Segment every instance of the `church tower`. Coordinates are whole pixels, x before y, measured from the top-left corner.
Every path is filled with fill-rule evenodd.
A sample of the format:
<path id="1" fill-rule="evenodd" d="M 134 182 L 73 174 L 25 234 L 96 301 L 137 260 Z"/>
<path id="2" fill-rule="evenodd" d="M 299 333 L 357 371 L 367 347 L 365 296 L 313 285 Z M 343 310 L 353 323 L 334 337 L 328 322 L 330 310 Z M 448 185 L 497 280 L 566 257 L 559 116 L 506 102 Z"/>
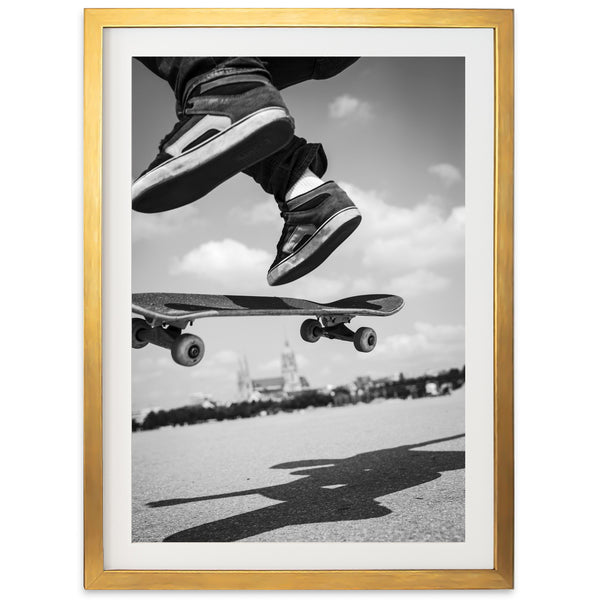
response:
<path id="1" fill-rule="evenodd" d="M 238 359 L 238 395 L 240 401 L 247 401 L 251 399 L 253 388 L 246 357 L 245 356 Z"/>
<path id="2" fill-rule="evenodd" d="M 286 338 L 284 349 L 282 353 L 281 359 L 283 383 L 283 391 L 288 392 L 297 391 L 302 389 L 302 385 L 298 371 L 294 353 Z"/>

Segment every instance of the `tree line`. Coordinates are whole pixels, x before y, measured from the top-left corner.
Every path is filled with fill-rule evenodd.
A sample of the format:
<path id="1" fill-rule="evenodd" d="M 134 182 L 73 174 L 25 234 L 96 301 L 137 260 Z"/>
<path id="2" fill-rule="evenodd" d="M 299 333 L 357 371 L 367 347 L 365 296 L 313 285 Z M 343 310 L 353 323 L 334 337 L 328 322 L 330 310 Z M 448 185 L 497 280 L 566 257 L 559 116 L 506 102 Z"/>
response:
<path id="1" fill-rule="evenodd" d="M 209 421 L 219 421 L 268 415 L 283 412 L 290 412 L 311 407 L 338 406 L 370 402 L 377 398 L 415 399 L 433 395 L 445 395 L 465 384 L 465 367 L 461 369 L 451 369 L 434 376 L 422 376 L 406 379 L 401 373 L 398 380 L 390 381 L 386 380 L 374 381 L 368 379 L 360 381 L 358 385 L 346 386 L 339 386 L 330 391 L 316 390 L 309 390 L 291 393 L 279 400 L 265 398 L 254 401 L 243 401 L 226 405 L 205 406 L 201 405 L 192 405 L 166 410 L 150 411 L 141 424 L 132 418 L 132 431 L 151 430 L 166 426 L 184 426 Z M 435 393 L 432 388 L 431 383 L 435 384 Z"/>

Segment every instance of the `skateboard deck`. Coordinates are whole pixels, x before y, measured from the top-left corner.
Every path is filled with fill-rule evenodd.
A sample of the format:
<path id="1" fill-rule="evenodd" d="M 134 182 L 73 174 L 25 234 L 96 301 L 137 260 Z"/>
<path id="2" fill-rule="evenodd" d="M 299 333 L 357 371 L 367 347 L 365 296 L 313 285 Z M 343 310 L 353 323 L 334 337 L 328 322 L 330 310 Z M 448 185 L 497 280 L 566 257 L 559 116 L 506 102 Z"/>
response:
<path id="1" fill-rule="evenodd" d="M 315 318 L 303 322 L 300 332 L 303 339 L 308 342 L 315 342 L 322 337 L 354 342 L 355 348 L 362 352 L 369 352 L 375 347 L 377 338 L 373 329 L 364 326 L 353 332 L 346 326 L 355 316 L 390 316 L 400 311 L 404 304 L 403 299 L 395 295 L 375 294 L 350 297 L 327 303 L 319 303 L 297 298 L 225 295 L 159 293 L 138 293 L 132 295 L 132 312 L 144 318 L 134 318 L 132 324 L 132 344 L 134 348 L 140 348 L 150 343 L 171 349 L 172 358 L 179 364 L 190 366 L 199 363 L 204 353 L 204 346 L 200 338 L 194 335 L 180 333 L 197 319 L 212 317 L 267 316 L 311 316 Z"/>

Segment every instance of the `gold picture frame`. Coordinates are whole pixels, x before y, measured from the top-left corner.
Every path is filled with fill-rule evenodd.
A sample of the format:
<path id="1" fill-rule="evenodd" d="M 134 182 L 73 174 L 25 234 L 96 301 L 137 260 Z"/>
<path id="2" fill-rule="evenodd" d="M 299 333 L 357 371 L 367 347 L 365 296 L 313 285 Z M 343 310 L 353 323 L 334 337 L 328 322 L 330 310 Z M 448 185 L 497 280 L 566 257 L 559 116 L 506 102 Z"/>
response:
<path id="1" fill-rule="evenodd" d="M 84 353 L 84 584 L 86 589 L 460 589 L 509 588 L 513 587 L 514 517 L 513 480 L 513 98 L 513 10 L 378 9 L 85 9 L 84 138 L 84 298 L 85 304 Z M 467 570 L 287 570 L 283 571 L 229 570 L 105 570 L 103 549 L 102 378 L 102 36 L 105 27 L 283 27 L 488 28 L 494 31 L 495 98 L 494 104 L 494 381 L 494 569 Z"/>

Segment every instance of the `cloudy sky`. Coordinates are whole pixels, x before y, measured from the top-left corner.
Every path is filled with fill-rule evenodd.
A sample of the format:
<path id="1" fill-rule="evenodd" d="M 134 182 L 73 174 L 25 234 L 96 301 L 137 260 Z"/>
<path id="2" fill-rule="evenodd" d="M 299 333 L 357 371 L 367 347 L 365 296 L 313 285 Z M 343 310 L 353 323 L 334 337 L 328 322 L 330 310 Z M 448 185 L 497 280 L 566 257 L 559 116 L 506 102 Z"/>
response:
<path id="1" fill-rule="evenodd" d="M 464 59 L 460 58 L 364 58 L 331 80 L 306 82 L 283 91 L 299 136 L 323 143 L 329 159 L 327 178 L 337 181 L 349 194 L 364 215 L 359 229 L 322 266 L 297 282 L 273 288 L 266 283 L 266 272 L 273 259 L 282 224 L 276 204 L 254 181 L 241 173 L 195 203 L 170 212 L 151 215 L 133 213 L 133 292 L 156 291 L 294 296 L 325 302 L 356 294 L 381 292 L 401 295 L 407 304 L 399 314 L 388 318 L 356 318 L 351 325 L 375 327 L 379 338 L 378 347 L 370 354 L 357 353 L 352 344 L 324 339 L 309 345 L 298 336 L 302 317 L 205 319 L 197 321 L 189 331 L 202 337 L 206 345 L 206 357 L 197 367 L 187 368 L 174 364 L 167 350 L 151 346 L 132 352 L 133 409 L 160 406 L 168 408 L 186 404 L 192 394 L 203 392 L 223 400 L 236 397 L 238 356 L 246 355 L 253 378 L 279 375 L 279 357 L 286 337 L 295 351 L 301 371 L 312 385 L 341 384 L 363 375 L 415 374 L 464 364 Z M 174 101 L 169 85 L 133 60 L 133 177 L 138 176 L 155 156 L 158 143 L 175 122 Z"/>

